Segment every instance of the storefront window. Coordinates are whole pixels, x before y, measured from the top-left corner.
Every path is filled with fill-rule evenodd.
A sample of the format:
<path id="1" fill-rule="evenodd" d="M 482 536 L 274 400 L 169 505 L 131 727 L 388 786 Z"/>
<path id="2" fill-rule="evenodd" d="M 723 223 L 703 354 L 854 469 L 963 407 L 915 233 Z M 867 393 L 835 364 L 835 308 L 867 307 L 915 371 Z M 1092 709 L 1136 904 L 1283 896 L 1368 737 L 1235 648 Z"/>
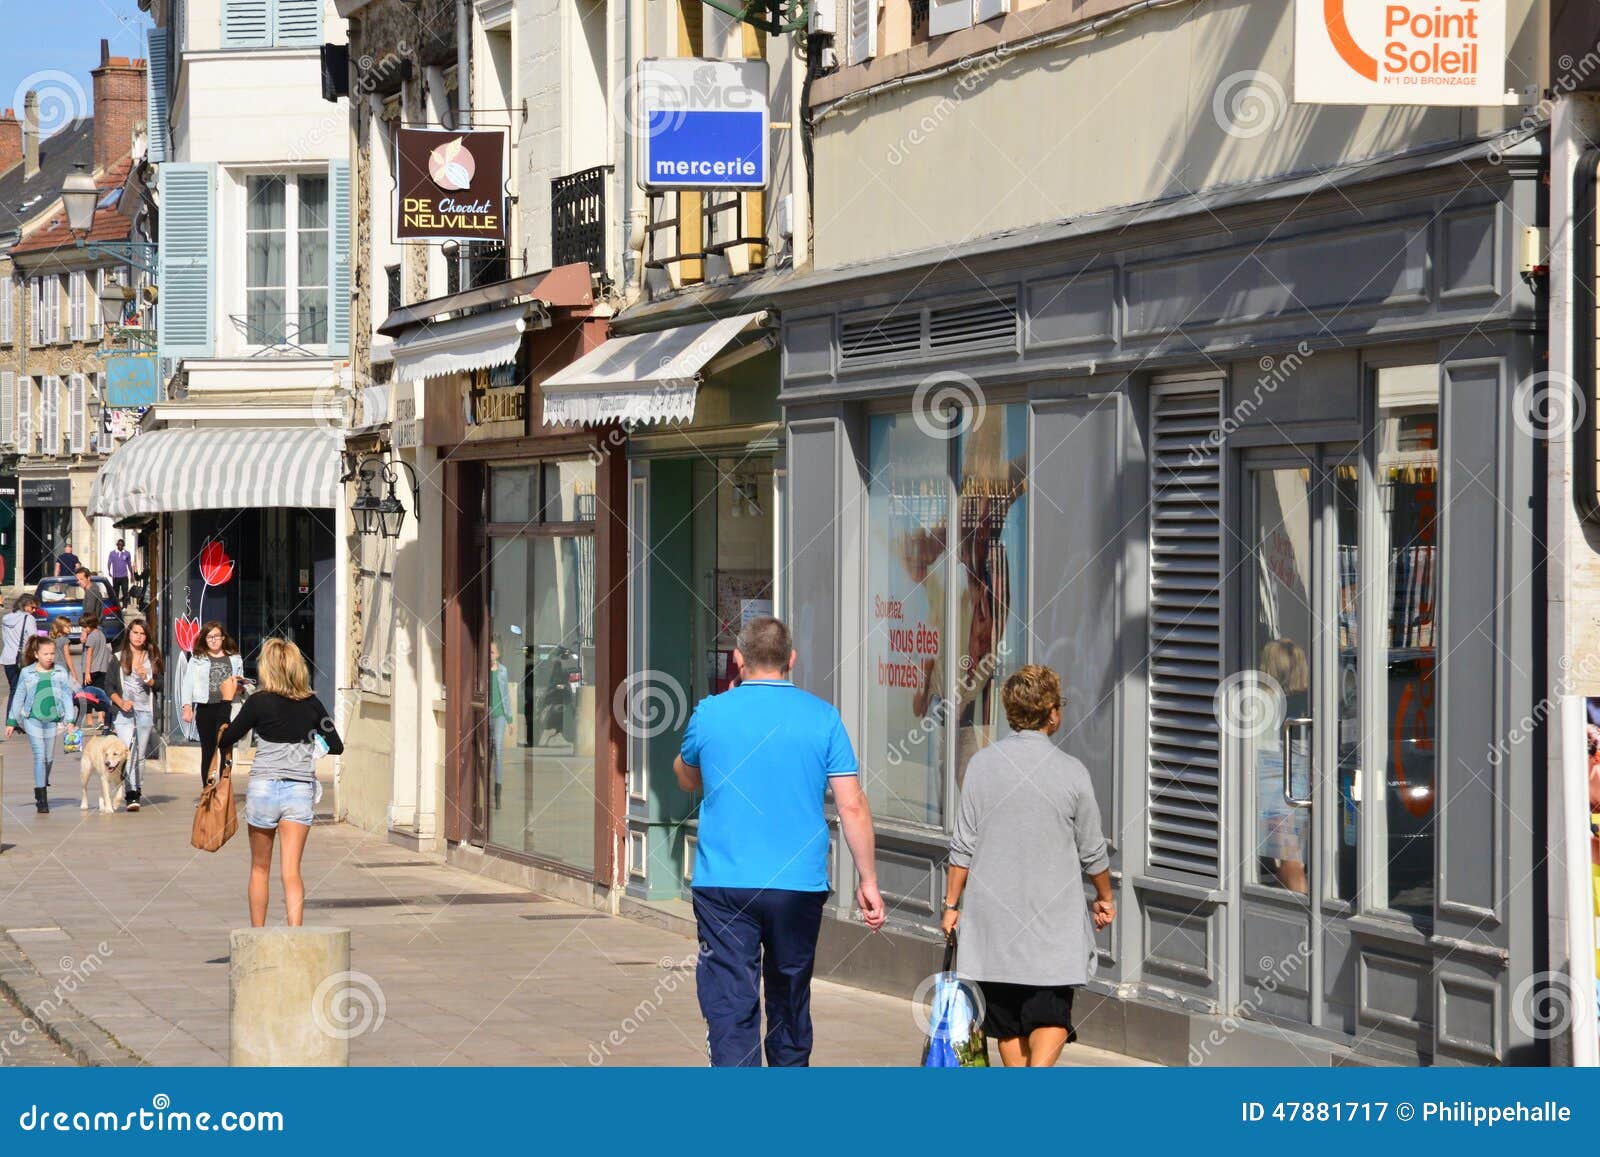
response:
<path id="1" fill-rule="evenodd" d="M 1385 768 L 1383 832 L 1378 845 L 1387 865 L 1387 903 L 1396 910 L 1431 916 L 1434 900 L 1436 815 L 1437 653 L 1436 616 L 1439 588 L 1436 552 L 1438 537 L 1439 393 L 1437 366 L 1427 365 L 1379 371 L 1376 441 L 1386 588 L 1376 606 L 1387 607 L 1387 707 L 1383 749 L 1378 762 Z"/>
<path id="2" fill-rule="evenodd" d="M 991 406 L 946 433 L 918 414 L 880 415 L 870 420 L 868 454 L 867 638 L 864 643 L 865 695 L 861 763 L 875 815 L 915 824 L 942 827 L 947 817 L 946 770 L 954 755 L 957 787 L 968 759 L 1006 731 L 998 687 L 1026 658 L 1026 410 L 1019 406 Z"/>
<path id="3" fill-rule="evenodd" d="M 548 487 L 538 506 L 547 512 L 574 509 L 586 496 L 592 516 L 593 464 L 584 461 L 490 471 L 489 496 L 492 526 L 488 542 L 490 636 L 485 694 L 488 732 L 488 842 L 590 871 L 594 864 L 596 680 L 594 627 L 595 541 L 591 533 L 562 533 L 554 525 L 583 519 L 534 519 L 519 527 L 513 519 L 530 508 L 534 480 Z"/>

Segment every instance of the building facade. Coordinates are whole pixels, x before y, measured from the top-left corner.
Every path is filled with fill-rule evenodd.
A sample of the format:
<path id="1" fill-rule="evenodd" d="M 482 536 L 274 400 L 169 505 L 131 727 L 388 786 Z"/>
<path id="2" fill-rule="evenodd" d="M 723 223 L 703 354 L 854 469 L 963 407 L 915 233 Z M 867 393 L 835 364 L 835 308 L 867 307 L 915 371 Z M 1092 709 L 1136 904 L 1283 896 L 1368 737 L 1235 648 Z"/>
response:
<path id="1" fill-rule="evenodd" d="M 339 624 L 345 620 L 342 491 L 344 405 L 350 378 L 350 208 L 347 115 L 320 100 L 322 44 L 343 39 L 333 4 L 310 0 L 151 0 L 149 161 L 157 168 L 161 397 L 144 415 L 140 434 L 111 458 L 96 480 L 94 512 L 147 527 L 156 545 L 154 600 L 158 626 L 170 654 L 188 649 L 201 622 L 216 619 L 239 641 L 249 673 L 263 639 L 280 634 L 298 643 L 312 665 L 315 691 L 330 706 L 346 680 Z M 182 662 L 168 665 L 171 679 L 182 678 Z"/>
<path id="2" fill-rule="evenodd" d="M 1546 138 L 1526 109 L 1337 108 L 1289 104 L 1292 26 L 1281 5 L 1043 5 L 1008 14 L 975 9 L 943 38 L 897 37 L 892 2 L 869 37 L 852 22 L 838 71 L 813 85 L 816 266 L 781 294 L 790 502 L 786 582 L 808 687 L 837 703 L 852 731 L 879 826 L 880 884 L 893 912 L 888 937 L 865 938 L 842 905 L 825 938 L 830 973 L 897 990 L 934 968 L 948 838 L 967 760 L 1006 731 L 997 691 L 1018 663 L 1047 662 L 1064 677 L 1062 746 L 1089 767 L 1110 839 L 1120 918 L 1099 936 L 1099 974 L 1078 1026 L 1085 1040 L 1174 1063 L 1319 1062 L 1544 1063 L 1552 1046 L 1527 1013 L 1546 976 L 1547 905 L 1542 735 L 1505 739 L 1549 694 L 1541 630 L 1546 591 L 1536 561 L 1545 435 L 1526 403 L 1544 341 L 1541 262 L 1522 239 L 1542 221 Z M 1538 83 L 1546 55 L 1537 5 L 1510 3 L 1508 76 Z M 1015 107 L 1079 109 L 1048 138 Z M 993 181 L 891 180 L 883 174 L 986 169 Z M 1255 123 L 1227 95 L 1241 79 L 1253 87 Z M 1116 165 L 1088 164 L 1116 122 Z M 837 896 L 852 894 L 848 857 L 834 865 Z M 1035 48 L 1005 48 L 1025 26 Z"/>
<path id="3" fill-rule="evenodd" d="M 58 572 L 58 558 L 68 545 L 90 567 L 101 571 L 119 535 L 137 551 L 137 536 L 88 513 L 94 475 L 109 452 L 137 428 L 138 410 L 110 405 L 107 392 L 108 364 L 142 352 L 152 312 L 141 298 L 150 221 L 144 187 L 146 80 L 144 60 L 112 56 L 103 41 L 101 62 L 92 72 L 93 116 L 81 108 L 70 122 L 55 126 L 40 125 L 37 94 L 28 93 L 20 122 L 10 109 L 0 121 L 0 199 L 14 214 L 0 264 L 0 441 L 10 458 L 5 495 L 0 496 L 0 586 L 29 586 Z M 60 201 L 63 183 L 79 172 L 91 175 L 98 191 L 97 206 L 83 245 L 68 227 Z"/>

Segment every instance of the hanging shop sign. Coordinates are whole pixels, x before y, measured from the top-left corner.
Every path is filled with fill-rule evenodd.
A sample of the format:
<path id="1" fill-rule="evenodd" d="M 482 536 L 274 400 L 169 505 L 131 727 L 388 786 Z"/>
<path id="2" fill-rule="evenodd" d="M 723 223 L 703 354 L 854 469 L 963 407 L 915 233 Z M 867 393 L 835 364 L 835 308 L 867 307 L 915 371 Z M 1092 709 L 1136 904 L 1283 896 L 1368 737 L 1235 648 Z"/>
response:
<path id="1" fill-rule="evenodd" d="M 70 478 L 26 478 L 20 482 L 22 506 L 29 508 L 64 508 L 72 506 Z"/>
<path id="2" fill-rule="evenodd" d="M 105 381 L 106 397 L 105 404 L 112 407 L 137 408 L 156 404 L 162 400 L 162 383 L 157 355 L 153 353 L 124 353 L 108 354 L 105 359 L 106 376 Z"/>
<path id="3" fill-rule="evenodd" d="M 460 130 L 402 127 L 396 133 L 396 241 L 506 241 L 505 188 L 508 131 L 501 129 Z"/>
<path id="4" fill-rule="evenodd" d="M 764 188 L 768 181 L 769 108 L 767 63 L 759 60 L 717 61 L 688 58 L 641 60 L 636 75 L 637 122 L 642 132 L 640 186 L 649 189 Z"/>
<path id="5" fill-rule="evenodd" d="M 1373 0 L 1296 0 L 1295 27 L 1294 100 L 1303 104 L 1485 106 L 1506 104 L 1506 0 L 1416 0 L 1406 3 L 1378 3 Z"/>

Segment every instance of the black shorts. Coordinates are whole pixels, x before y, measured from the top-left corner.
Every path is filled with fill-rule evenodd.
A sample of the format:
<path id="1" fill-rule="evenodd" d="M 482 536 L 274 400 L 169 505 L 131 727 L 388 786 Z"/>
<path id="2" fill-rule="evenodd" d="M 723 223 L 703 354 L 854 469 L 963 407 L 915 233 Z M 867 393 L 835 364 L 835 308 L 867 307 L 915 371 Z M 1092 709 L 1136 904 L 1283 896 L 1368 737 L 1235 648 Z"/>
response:
<path id="1" fill-rule="evenodd" d="M 985 1005 L 983 1029 L 988 1037 L 998 1039 L 1009 1039 L 1029 1036 L 1034 1029 L 1046 1027 L 1067 1028 L 1069 1044 L 1078 1038 L 1071 1019 L 1074 985 L 1038 986 L 986 981 L 978 981 Z"/>

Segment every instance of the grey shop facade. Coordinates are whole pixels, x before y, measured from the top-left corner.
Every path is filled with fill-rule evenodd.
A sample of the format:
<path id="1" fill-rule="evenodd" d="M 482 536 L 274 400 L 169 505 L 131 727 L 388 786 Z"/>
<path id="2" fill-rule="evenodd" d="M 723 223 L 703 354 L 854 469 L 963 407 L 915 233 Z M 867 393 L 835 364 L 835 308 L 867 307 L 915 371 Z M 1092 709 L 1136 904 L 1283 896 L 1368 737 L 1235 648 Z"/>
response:
<path id="1" fill-rule="evenodd" d="M 893 914 L 884 935 L 867 936 L 852 913 L 853 866 L 839 839 L 817 974 L 902 993 L 937 969 L 945 855 L 966 760 L 1006 732 L 998 688 L 1025 661 L 1060 671 L 1066 702 L 1059 743 L 1089 767 L 1109 840 L 1120 917 L 1099 939 L 1099 973 L 1078 1003 L 1081 1040 L 1172 1064 L 1547 1064 L 1551 1048 L 1528 1011 L 1548 970 L 1544 730 L 1514 744 L 1501 739 L 1548 695 L 1538 543 L 1544 519 L 1542 439 L 1524 385 L 1543 366 L 1538 282 L 1518 267 L 1520 226 L 1541 220 L 1541 142 L 1533 136 L 1490 163 L 1488 143 L 1420 152 L 1317 175 L 974 242 L 953 252 L 803 274 L 780 292 L 788 504 L 782 588 L 801 658 L 796 680 L 838 706 L 855 743 L 878 828 L 880 885 Z"/>

